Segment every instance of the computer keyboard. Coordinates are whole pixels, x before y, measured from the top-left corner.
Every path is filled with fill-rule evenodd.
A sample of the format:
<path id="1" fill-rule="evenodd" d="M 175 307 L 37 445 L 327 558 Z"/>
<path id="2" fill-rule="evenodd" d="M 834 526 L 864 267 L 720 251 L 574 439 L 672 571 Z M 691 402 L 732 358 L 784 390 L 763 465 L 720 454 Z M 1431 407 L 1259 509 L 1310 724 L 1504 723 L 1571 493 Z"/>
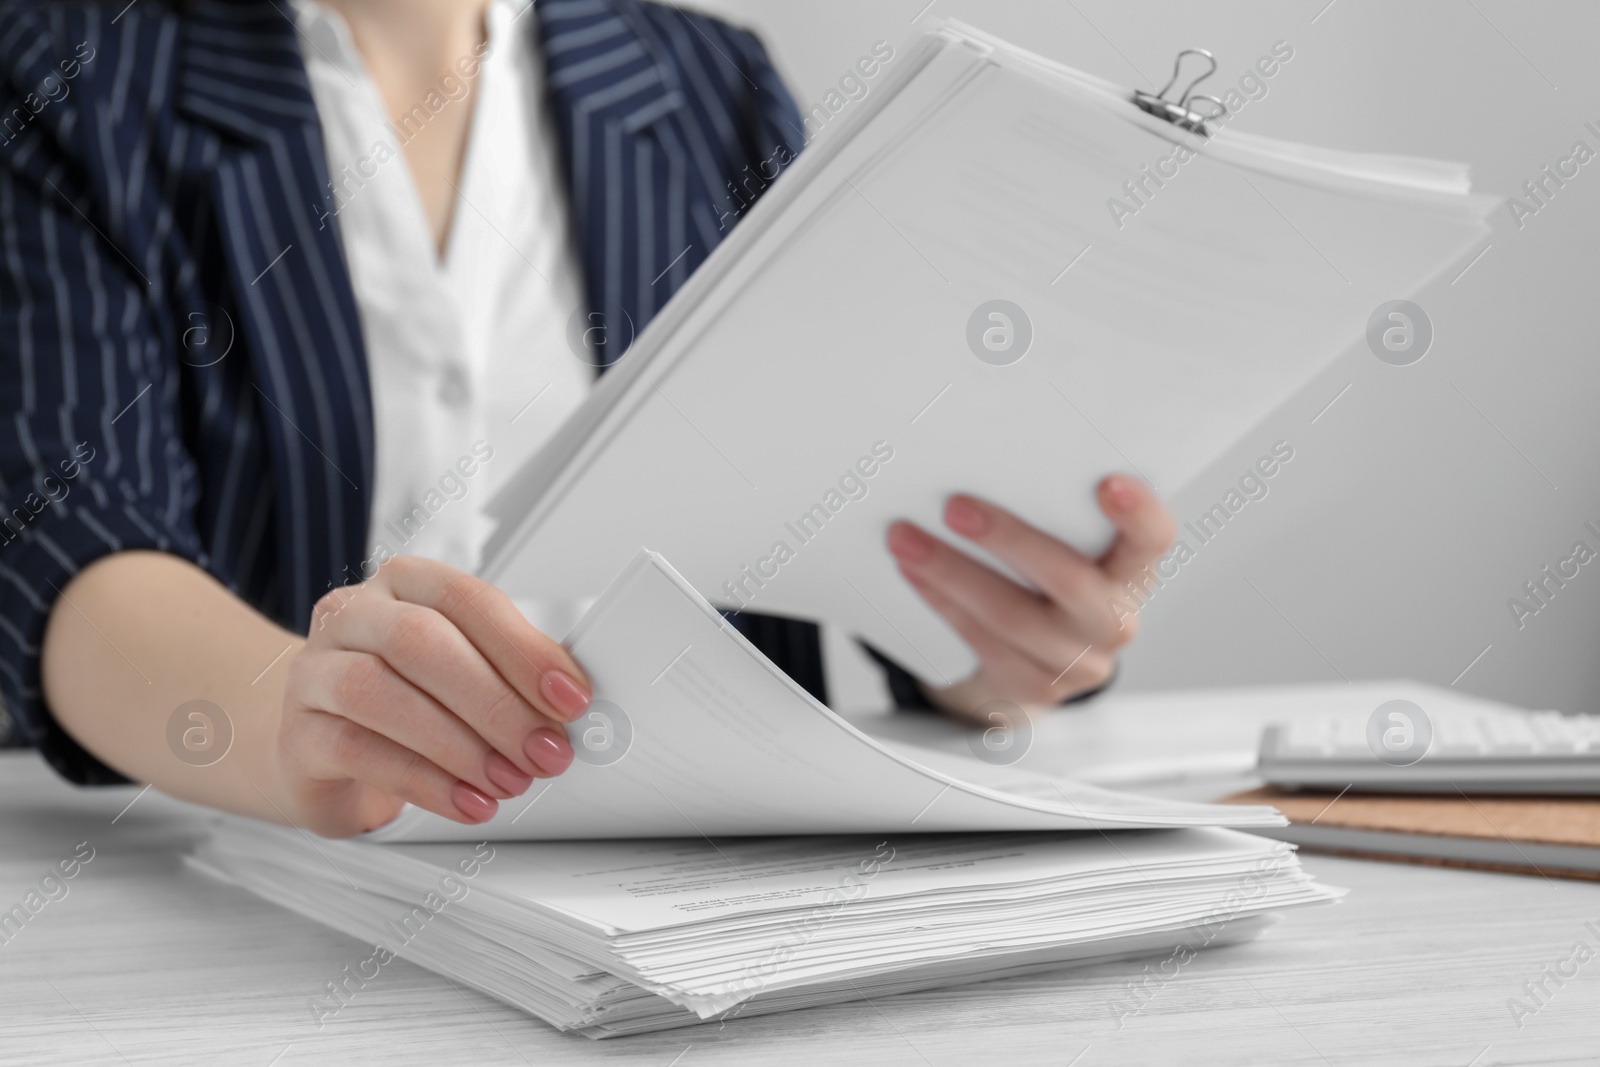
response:
<path id="1" fill-rule="evenodd" d="M 1257 770 L 1268 783 L 1290 788 L 1350 789 L 1391 792 L 1600 793 L 1600 715 L 1574 715 L 1551 711 L 1440 709 L 1430 715 L 1407 701 L 1392 701 L 1378 707 L 1365 722 L 1355 717 L 1309 717 L 1269 727 L 1263 737 Z"/>

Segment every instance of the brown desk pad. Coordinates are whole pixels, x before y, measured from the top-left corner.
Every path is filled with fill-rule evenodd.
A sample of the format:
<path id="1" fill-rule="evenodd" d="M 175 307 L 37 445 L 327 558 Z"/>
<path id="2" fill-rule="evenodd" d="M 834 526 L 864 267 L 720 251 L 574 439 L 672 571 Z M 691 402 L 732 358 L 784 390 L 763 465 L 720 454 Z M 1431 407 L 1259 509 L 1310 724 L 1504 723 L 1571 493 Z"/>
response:
<path id="1" fill-rule="evenodd" d="M 1278 808 L 1293 824 L 1395 834 L 1394 848 L 1404 850 L 1403 835 L 1410 834 L 1505 841 L 1514 844 L 1533 844 L 1600 849 L 1600 798 L 1414 795 L 1301 792 L 1269 786 L 1220 798 L 1222 803 L 1269 804 Z M 1349 849 L 1335 849 L 1306 844 L 1306 849 L 1396 861 L 1600 880 L 1600 873 L 1529 865 L 1513 865 Z"/>

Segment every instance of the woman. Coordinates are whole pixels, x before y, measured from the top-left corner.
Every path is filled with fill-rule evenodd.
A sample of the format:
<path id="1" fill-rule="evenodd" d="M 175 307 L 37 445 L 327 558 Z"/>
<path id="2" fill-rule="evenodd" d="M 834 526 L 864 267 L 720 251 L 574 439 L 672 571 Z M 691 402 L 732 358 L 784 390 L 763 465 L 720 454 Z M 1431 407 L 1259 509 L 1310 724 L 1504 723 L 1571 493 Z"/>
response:
<path id="1" fill-rule="evenodd" d="M 583 714 L 591 693 L 583 668 L 494 589 L 468 576 L 487 531 L 479 501 L 580 402 L 594 373 L 619 353 L 567 345 L 571 322 L 643 325 L 717 243 L 730 180 L 804 135 L 794 107 L 756 38 L 716 20 L 633 0 L 219 0 L 107 5 L 0 1 L 0 344 L 5 367 L 0 568 L 0 679 L 14 734 L 79 783 L 143 780 L 180 797 L 337 837 L 381 826 L 407 801 L 468 824 L 572 762 L 563 724 Z M 1093 561 L 981 500 L 952 497 L 945 522 L 1034 581 L 1036 594 L 905 522 L 887 537 L 904 575 L 976 650 L 977 673 L 948 689 L 925 692 L 888 664 L 897 698 L 970 715 L 987 699 L 1054 703 L 1102 685 L 1133 626 L 1106 611 L 1107 599 L 1168 545 L 1172 523 L 1150 492 L 1129 477 L 1103 481 L 1098 501 L 1120 532 L 1108 553 Z M 741 615 L 744 631 L 819 696 L 820 655 L 814 626 Z M 201 767 L 179 758 L 184 706 L 200 699 L 223 709 L 232 734 L 226 760 Z M 403 523 L 408 554 L 368 568 L 374 530 Z"/>

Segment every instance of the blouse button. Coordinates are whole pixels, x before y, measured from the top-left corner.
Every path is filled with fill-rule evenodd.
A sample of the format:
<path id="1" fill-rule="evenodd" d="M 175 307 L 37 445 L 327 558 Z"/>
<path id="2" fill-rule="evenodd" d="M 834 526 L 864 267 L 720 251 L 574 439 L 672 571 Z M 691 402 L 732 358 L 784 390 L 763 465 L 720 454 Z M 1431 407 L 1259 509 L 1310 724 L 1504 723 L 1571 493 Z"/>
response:
<path id="1" fill-rule="evenodd" d="M 465 374 L 459 366 L 451 365 L 444 370 L 437 394 L 439 401 L 448 407 L 457 408 L 462 406 L 467 402 L 470 395 L 470 387 Z"/>

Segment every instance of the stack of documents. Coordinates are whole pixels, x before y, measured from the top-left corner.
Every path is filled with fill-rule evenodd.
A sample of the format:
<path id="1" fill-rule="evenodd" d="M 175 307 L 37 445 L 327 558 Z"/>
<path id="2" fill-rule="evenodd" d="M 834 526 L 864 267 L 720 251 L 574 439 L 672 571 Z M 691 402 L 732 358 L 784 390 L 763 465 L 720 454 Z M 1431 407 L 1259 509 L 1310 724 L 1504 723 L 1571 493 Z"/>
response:
<path id="1" fill-rule="evenodd" d="M 1133 796 L 929 751 L 885 748 L 831 713 L 772 665 L 656 554 L 641 552 L 580 622 L 567 642 L 594 682 L 596 701 L 587 716 L 568 727 L 579 761 L 482 826 L 463 826 L 413 808 L 362 841 L 317 842 L 291 829 L 226 819 L 195 857 L 198 866 L 304 915 L 518 1006 L 560 1027 L 599 1037 L 687 1024 L 736 1012 L 765 1012 L 1024 973 L 1083 961 L 1220 944 L 1256 934 L 1267 912 L 1334 899 L 1338 892 L 1312 883 L 1289 846 L 1232 829 L 1281 827 L 1284 819 L 1269 807 L 1199 804 Z"/>
<path id="2" fill-rule="evenodd" d="M 1140 110 L 1130 89 L 1063 67 L 951 21 L 895 53 L 864 97 L 825 124 L 602 381 L 587 403 L 490 503 L 498 525 L 482 573 L 514 596 L 577 603 L 597 594 L 642 543 L 663 551 L 700 591 L 724 607 L 830 621 L 862 637 L 926 682 L 946 685 L 973 670 L 972 652 L 903 580 L 883 543 L 888 523 L 906 518 L 937 534 L 948 494 L 970 491 L 1095 555 L 1111 532 L 1095 505 L 1094 483 L 1112 470 L 1143 476 L 1170 500 L 1342 352 L 1361 343 L 1387 304 L 1409 296 L 1483 245 L 1496 199 L 1473 194 L 1465 165 L 1337 151 L 1253 136 L 1226 123 L 1205 136 Z"/>
<path id="3" fill-rule="evenodd" d="M 1196 951 L 1255 935 L 1268 911 L 1330 900 L 1337 892 L 1312 883 L 1287 845 L 1222 829 L 1120 834 L 897 835 L 874 837 L 401 845 L 321 841 L 314 847 L 293 830 L 239 822 L 224 827 L 202 850 L 196 862 L 282 906 L 530 1012 L 561 1029 L 602 1037 L 1010 976 L 1108 958 L 1169 952 L 1181 943 Z"/>

